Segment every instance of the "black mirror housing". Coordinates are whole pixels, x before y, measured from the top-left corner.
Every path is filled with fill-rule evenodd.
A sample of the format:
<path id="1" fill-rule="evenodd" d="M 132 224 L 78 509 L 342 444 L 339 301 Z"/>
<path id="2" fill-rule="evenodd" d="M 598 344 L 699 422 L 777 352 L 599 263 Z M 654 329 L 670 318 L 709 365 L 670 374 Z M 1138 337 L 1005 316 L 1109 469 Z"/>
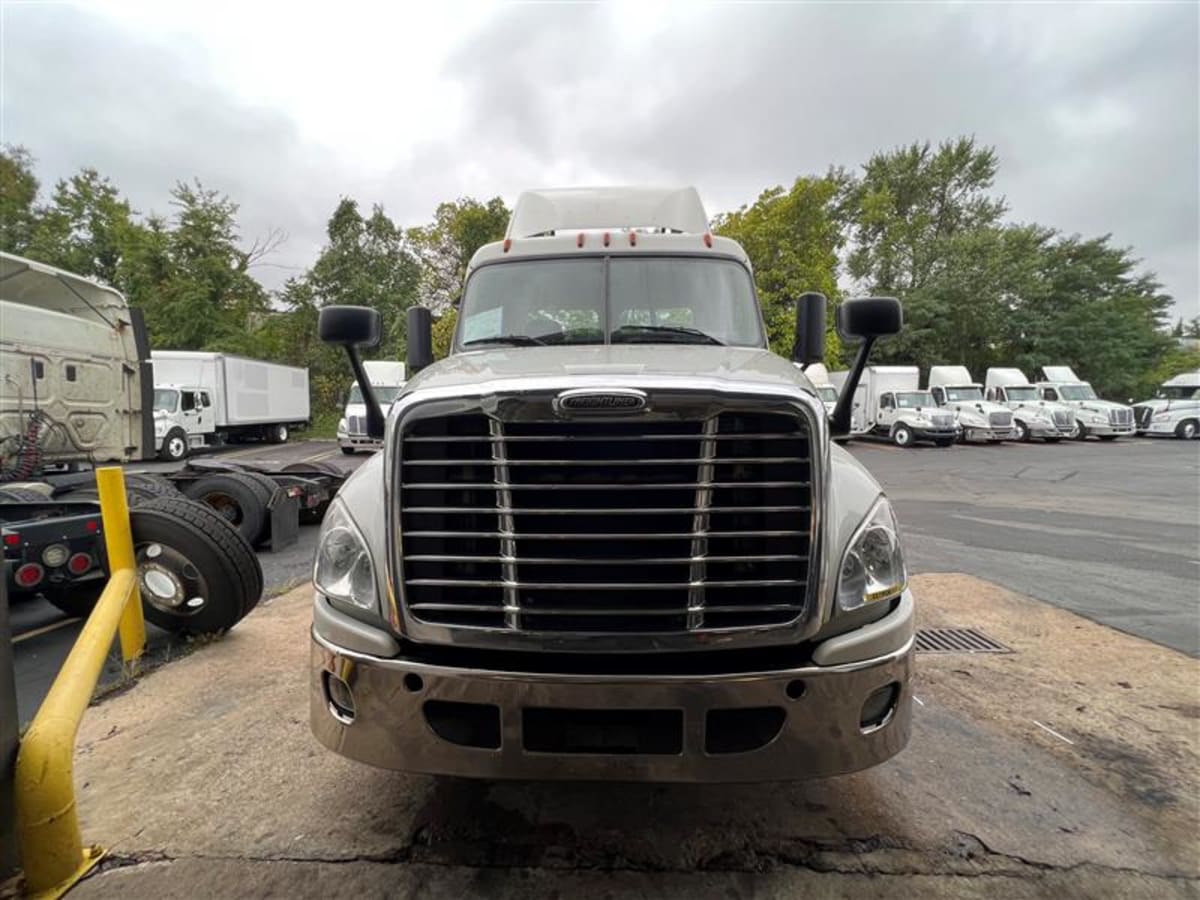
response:
<path id="1" fill-rule="evenodd" d="M 376 347 L 380 342 L 383 330 L 382 317 L 378 311 L 372 308 L 356 306 L 326 306 L 319 311 L 318 332 L 321 340 L 329 344 L 348 347 Z"/>
<path id="2" fill-rule="evenodd" d="M 407 315 L 406 365 L 409 373 L 414 374 L 433 363 L 432 332 L 432 316 L 430 310 L 423 307 L 416 306 L 408 308 Z"/>
<path id="3" fill-rule="evenodd" d="M 796 309 L 795 334 L 792 355 L 792 361 L 801 365 L 807 365 L 824 361 L 827 298 L 819 292 L 807 292 L 796 298 Z"/>
<path id="4" fill-rule="evenodd" d="M 838 309 L 837 326 L 840 336 L 849 339 L 871 339 L 899 334 L 903 326 L 903 315 L 900 301 L 890 297 L 871 297 L 846 300 Z"/>

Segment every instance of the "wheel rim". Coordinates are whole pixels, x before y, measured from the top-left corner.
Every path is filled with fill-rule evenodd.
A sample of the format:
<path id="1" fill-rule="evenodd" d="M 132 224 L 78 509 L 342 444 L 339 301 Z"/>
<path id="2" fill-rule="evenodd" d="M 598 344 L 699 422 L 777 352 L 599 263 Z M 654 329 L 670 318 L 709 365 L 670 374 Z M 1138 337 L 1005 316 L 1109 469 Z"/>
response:
<path id="1" fill-rule="evenodd" d="M 1195 437 L 1197 430 L 1197 426 L 1193 423 L 1188 422 L 1183 426 L 1183 435 L 1185 439 L 1192 439 Z"/>
<path id="2" fill-rule="evenodd" d="M 185 453 L 186 445 L 182 438 L 176 436 L 168 439 L 168 454 L 172 457 L 176 458 L 180 457 Z"/>
<path id="3" fill-rule="evenodd" d="M 141 599 L 162 612 L 180 616 L 195 615 L 207 605 L 208 588 L 203 577 L 187 557 L 179 551 L 155 542 L 136 545 L 135 552 L 138 564 L 139 584 Z"/>
<path id="4" fill-rule="evenodd" d="M 901 446 L 907 446 L 910 441 L 910 435 L 907 429 L 900 429 L 896 432 L 895 439 L 897 444 Z"/>
<path id="5" fill-rule="evenodd" d="M 240 525 L 244 518 L 244 513 L 239 502 L 228 494 L 221 492 L 213 492 L 203 496 L 202 501 L 220 515 L 223 519 L 236 526 Z"/>
<path id="6" fill-rule="evenodd" d="M 1024 442 L 1028 437 L 1028 430 L 1024 424 L 1018 421 L 1016 423 L 1017 439 Z"/>
<path id="7" fill-rule="evenodd" d="M 276 438 L 279 443 L 287 442 L 288 432 L 286 426 L 277 426 L 276 433 Z"/>

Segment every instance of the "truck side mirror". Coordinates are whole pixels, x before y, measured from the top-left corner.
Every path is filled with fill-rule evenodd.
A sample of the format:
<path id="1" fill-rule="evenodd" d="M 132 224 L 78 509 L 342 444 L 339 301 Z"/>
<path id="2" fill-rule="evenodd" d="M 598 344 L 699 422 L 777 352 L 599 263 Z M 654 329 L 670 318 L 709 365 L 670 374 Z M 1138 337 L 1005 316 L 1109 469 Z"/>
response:
<path id="1" fill-rule="evenodd" d="M 414 306 L 407 310 L 407 351 L 406 362 L 409 373 L 415 373 L 433 363 L 432 332 L 432 316 L 430 310 L 424 307 Z"/>
<path id="2" fill-rule="evenodd" d="M 825 352 L 825 339 L 827 298 L 819 292 L 806 292 L 796 299 L 796 314 L 792 361 L 803 366 L 824 361 Z"/>
<path id="3" fill-rule="evenodd" d="M 843 386 L 838 403 L 830 417 L 830 426 L 834 436 L 848 435 L 851 427 L 851 409 L 852 399 L 858 386 L 871 349 L 878 338 L 894 335 L 900 332 L 903 326 L 902 307 L 898 299 L 886 297 L 848 299 L 838 309 L 837 323 L 839 332 L 845 338 L 861 340 L 856 357 Z"/>
<path id="4" fill-rule="evenodd" d="M 378 311 L 369 307 L 347 306 L 330 306 L 320 309 L 318 321 L 318 335 L 323 342 L 345 348 L 362 395 L 366 413 L 366 430 L 369 437 L 382 439 L 384 432 L 384 416 L 362 362 L 359 347 L 373 347 L 379 344 L 382 334 L 382 317 Z"/>

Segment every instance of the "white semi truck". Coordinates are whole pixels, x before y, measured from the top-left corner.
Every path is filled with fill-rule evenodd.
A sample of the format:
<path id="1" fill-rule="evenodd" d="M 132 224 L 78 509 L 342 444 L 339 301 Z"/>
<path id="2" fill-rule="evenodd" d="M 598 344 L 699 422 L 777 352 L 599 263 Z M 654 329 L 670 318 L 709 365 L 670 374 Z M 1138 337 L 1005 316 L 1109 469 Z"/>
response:
<path id="1" fill-rule="evenodd" d="M 1040 439 L 1053 444 L 1065 438 L 1076 438 L 1079 429 L 1074 409 L 1068 405 L 1042 399 L 1039 389 L 1031 383 L 1020 369 L 1009 367 L 994 367 L 988 369 L 985 375 L 985 400 L 1004 405 L 1012 411 L 1019 441 Z"/>
<path id="2" fill-rule="evenodd" d="M 919 369 L 915 366 L 868 366 L 864 371 L 853 400 L 851 433 L 889 437 L 897 446 L 908 447 L 918 441 L 928 441 L 940 446 L 950 446 L 961 432 L 952 411 L 939 409 L 930 392 L 919 389 Z M 843 391 L 847 376 L 847 372 L 833 372 L 829 377 Z"/>
<path id="3" fill-rule="evenodd" d="M 188 351 L 153 351 L 154 389 L 154 437 L 161 459 L 180 461 L 193 449 L 246 439 L 285 443 L 291 430 L 308 426 L 310 416 L 308 369 L 248 359 L 223 353 Z"/>
<path id="4" fill-rule="evenodd" d="M 1092 435 L 1108 441 L 1135 433 L 1134 415 L 1132 407 L 1099 398 L 1090 384 L 1080 379 L 1069 366 L 1043 366 L 1042 370 L 1043 378 L 1037 385 L 1043 400 L 1063 403 L 1074 408 L 1078 429 L 1074 437 L 1080 440 Z"/>
<path id="5" fill-rule="evenodd" d="M 351 455 L 360 450 L 378 450 L 382 445 L 382 441 L 367 434 L 366 407 L 362 393 L 357 383 L 352 383 L 343 415 L 337 426 L 337 439 L 343 454 Z M 406 381 L 406 364 L 400 361 L 370 360 L 363 363 L 364 369 L 379 403 L 386 409 L 390 409 L 391 404 L 399 395 Z"/>
<path id="6" fill-rule="evenodd" d="M 1200 431 L 1200 369 L 1180 374 L 1164 382 L 1152 399 L 1133 405 L 1137 433 L 1153 436 L 1171 435 L 1184 439 L 1195 439 Z"/>
<path id="7" fill-rule="evenodd" d="M 831 381 L 829 372 L 823 363 L 815 363 L 801 367 L 829 414 L 833 413 L 838 400 L 838 391 Z"/>
<path id="8" fill-rule="evenodd" d="M 963 366 L 944 365 L 931 367 L 928 376 L 928 386 L 937 406 L 954 411 L 963 440 L 991 442 L 1022 438 L 1022 427 L 1016 426 L 1012 411 L 1005 406 L 985 399 L 983 393 L 983 386 L 973 380 L 968 369 Z"/>

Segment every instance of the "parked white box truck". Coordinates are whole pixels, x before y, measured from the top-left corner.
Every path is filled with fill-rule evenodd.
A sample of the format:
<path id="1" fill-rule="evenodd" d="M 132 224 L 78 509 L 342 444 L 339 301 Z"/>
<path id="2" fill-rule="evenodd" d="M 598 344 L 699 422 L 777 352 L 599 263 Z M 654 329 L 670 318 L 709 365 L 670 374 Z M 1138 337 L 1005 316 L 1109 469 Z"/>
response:
<path id="1" fill-rule="evenodd" d="M 1014 427 L 1013 413 L 1005 406 L 984 399 L 983 386 L 974 382 L 968 369 L 964 366 L 945 365 L 930 367 L 928 379 L 929 390 L 938 406 L 954 412 L 964 440 L 992 442 L 1023 437 L 1021 426 Z"/>
<path id="2" fill-rule="evenodd" d="M 1069 366 L 1042 366 L 1043 379 L 1037 385 L 1044 400 L 1063 403 L 1074 408 L 1078 429 L 1075 438 L 1081 440 L 1091 435 L 1110 441 L 1121 435 L 1133 435 L 1135 431 L 1133 409 L 1128 406 L 1099 398 L 1090 384 L 1081 380 Z"/>
<path id="3" fill-rule="evenodd" d="M 856 394 L 852 420 L 852 433 L 886 436 L 898 446 L 907 447 L 918 441 L 929 441 L 941 446 L 949 446 L 957 439 L 959 428 L 952 412 L 939 409 L 930 392 L 919 389 L 919 369 L 915 366 L 868 366 L 864 371 Z M 846 372 L 834 372 L 830 377 L 834 384 L 839 386 L 845 382 Z"/>
<path id="4" fill-rule="evenodd" d="M 1194 439 L 1200 431 L 1200 369 L 1177 375 L 1168 380 L 1156 391 L 1155 398 L 1133 405 L 1137 434 L 1152 435 L 1172 435 L 1184 439 Z"/>
<path id="5" fill-rule="evenodd" d="M 1043 400 L 1039 389 L 1031 384 L 1020 369 L 1009 367 L 996 367 L 988 369 L 985 375 L 986 400 L 1007 406 L 1013 412 L 1014 424 L 1020 433 L 1019 440 L 1027 441 L 1037 438 L 1050 443 L 1077 436 L 1079 428 L 1073 408 L 1065 404 Z"/>
<path id="6" fill-rule="evenodd" d="M 308 426 L 310 418 L 309 378 L 307 369 L 248 359 L 222 353 L 191 351 L 153 351 L 151 357 L 154 373 L 154 431 L 160 457 L 171 460 L 183 459 L 191 449 L 245 439 L 285 443 L 292 429 Z"/>
<path id="7" fill-rule="evenodd" d="M 383 445 L 381 440 L 367 434 L 366 407 L 359 385 L 355 382 L 350 388 L 343 416 L 337 425 L 337 439 L 343 453 L 349 455 L 361 450 L 377 450 Z M 406 363 L 398 361 L 370 360 L 363 363 L 367 377 L 377 400 L 386 412 L 399 395 L 406 381 Z"/>

